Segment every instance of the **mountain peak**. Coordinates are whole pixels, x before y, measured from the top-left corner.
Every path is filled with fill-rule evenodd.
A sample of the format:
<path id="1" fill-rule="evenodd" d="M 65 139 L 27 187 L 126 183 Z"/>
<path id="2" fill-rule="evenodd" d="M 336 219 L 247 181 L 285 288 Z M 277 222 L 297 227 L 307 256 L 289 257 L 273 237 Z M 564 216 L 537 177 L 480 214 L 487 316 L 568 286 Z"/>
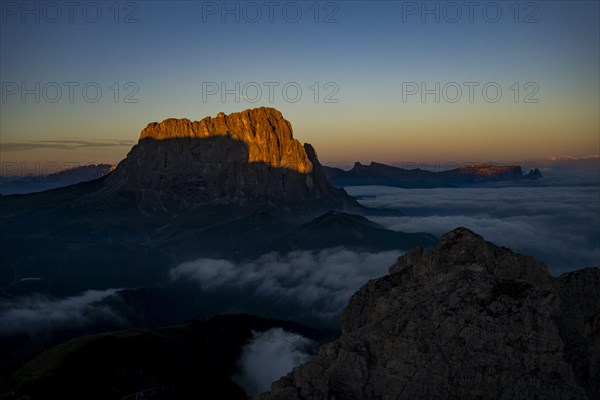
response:
<path id="1" fill-rule="evenodd" d="M 314 201 L 326 204 L 328 208 L 337 208 L 350 199 L 344 192 L 331 186 L 322 170 L 315 151 L 309 144 L 303 145 L 294 138 L 291 124 L 274 108 L 260 107 L 226 115 L 221 112 L 215 117 L 207 117 L 198 121 L 171 118 L 158 123 L 151 123 L 141 132 L 139 142 L 106 180 L 111 192 L 128 191 L 140 193 L 145 202 L 151 202 L 152 208 L 163 209 L 172 207 L 165 205 L 174 201 L 176 208 L 188 208 L 207 203 L 264 204 L 292 206 Z"/>
<path id="2" fill-rule="evenodd" d="M 447 270 L 447 265 L 479 271 L 486 270 L 490 273 L 503 279 L 514 279 L 528 281 L 540 285 L 547 283 L 548 272 L 544 263 L 537 262 L 534 257 L 517 254 L 507 248 L 497 246 L 487 241 L 481 236 L 464 227 L 459 227 L 443 235 L 435 252 L 423 256 L 423 260 L 445 260 L 435 263 L 438 267 L 436 273 Z M 424 271 L 433 272 L 428 270 L 428 262 L 420 262 L 424 267 Z M 406 263 L 398 263 L 403 266 Z"/>
<path id="3" fill-rule="evenodd" d="M 484 238 L 465 227 L 458 227 L 447 233 L 442 237 L 441 244 L 446 245 L 461 245 L 463 244 L 477 242 L 478 245 L 484 242 Z"/>
<path id="4" fill-rule="evenodd" d="M 155 122 L 149 124 L 141 133 L 138 143 L 142 143 L 145 139 L 163 140 L 189 138 L 196 139 L 224 136 L 246 143 L 249 154 L 248 162 L 264 162 L 272 166 L 290 168 L 302 173 L 306 173 L 312 170 L 312 164 L 304 153 L 301 144 L 293 138 L 292 126 L 276 108 L 260 107 L 226 115 L 221 111 L 215 118 L 207 117 L 199 121 L 191 121 L 185 118 L 181 119 L 169 118 L 159 123 Z"/>
<path id="5" fill-rule="evenodd" d="M 550 276 L 543 265 L 532 258 L 494 245 L 466 228 L 458 228 L 444 236 L 437 249 L 427 252 L 419 247 L 401 256 L 389 275 L 369 281 L 352 296 L 342 315 L 342 334 L 340 338 L 323 346 L 317 355 L 271 385 L 271 391 L 258 396 L 260 400 L 369 399 L 454 399 L 541 398 L 555 400 L 568 398 L 597 399 L 600 392 L 597 376 L 599 353 L 597 343 L 597 328 L 600 324 L 600 299 L 597 295 L 600 286 L 600 271 L 596 268 L 577 271 L 558 278 Z"/>

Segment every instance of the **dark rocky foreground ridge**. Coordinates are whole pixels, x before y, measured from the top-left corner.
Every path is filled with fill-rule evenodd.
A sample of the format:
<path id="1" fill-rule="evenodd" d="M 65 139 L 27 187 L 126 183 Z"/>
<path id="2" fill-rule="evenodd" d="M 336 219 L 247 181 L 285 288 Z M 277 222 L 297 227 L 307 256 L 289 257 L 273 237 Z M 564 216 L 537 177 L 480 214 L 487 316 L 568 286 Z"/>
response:
<path id="1" fill-rule="evenodd" d="M 589 268 L 553 277 L 535 259 L 492 244 L 464 227 L 445 234 L 435 250 L 427 252 L 416 248 L 398 259 L 386 276 L 369 281 L 351 299 L 342 316 L 342 337 L 321 347 L 319 354 L 273 384 L 271 392 L 260 395 L 259 400 L 432 399 L 527 399 L 594 400 L 600 397 L 600 269 Z M 232 380 L 241 347 L 251 338 L 251 332 L 280 327 L 318 340 L 323 337 L 316 331 L 291 323 L 248 316 L 221 316 L 211 319 L 168 328 L 111 332 L 78 338 L 53 347 L 0 378 L 0 399 L 22 399 L 23 394 L 34 400 L 47 398 L 116 400 L 149 388 L 157 388 L 161 399 L 217 398 L 246 399 L 246 395 Z"/>
<path id="2" fill-rule="evenodd" d="M 369 281 L 351 299 L 342 316 L 342 337 L 322 347 L 318 355 L 272 384 L 272 391 L 261 395 L 260 400 L 430 399 L 600 399 L 600 270 L 596 268 L 583 269 L 554 278 L 532 257 L 517 254 L 486 241 L 480 236 L 464 228 L 458 228 L 444 236 L 436 249 L 426 253 L 418 248 L 399 258 L 387 276 Z"/>

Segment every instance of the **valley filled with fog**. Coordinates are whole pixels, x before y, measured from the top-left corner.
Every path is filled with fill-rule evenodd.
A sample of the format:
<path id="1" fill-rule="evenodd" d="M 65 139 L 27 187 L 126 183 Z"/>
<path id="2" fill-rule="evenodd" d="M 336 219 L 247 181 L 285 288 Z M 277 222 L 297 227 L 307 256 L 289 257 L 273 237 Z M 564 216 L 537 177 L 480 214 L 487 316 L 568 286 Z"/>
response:
<path id="1" fill-rule="evenodd" d="M 600 186 L 564 187 L 453 188 L 406 189 L 378 186 L 346 187 L 348 192 L 366 206 L 400 210 L 405 216 L 393 217 L 371 217 L 371 219 L 389 229 L 411 232 L 428 232 L 439 236 L 459 226 L 463 226 L 480 234 L 493 243 L 510 248 L 514 251 L 532 256 L 546 264 L 551 274 L 556 275 L 580 268 L 596 266 L 600 257 L 600 244 L 598 234 L 600 226 Z"/>

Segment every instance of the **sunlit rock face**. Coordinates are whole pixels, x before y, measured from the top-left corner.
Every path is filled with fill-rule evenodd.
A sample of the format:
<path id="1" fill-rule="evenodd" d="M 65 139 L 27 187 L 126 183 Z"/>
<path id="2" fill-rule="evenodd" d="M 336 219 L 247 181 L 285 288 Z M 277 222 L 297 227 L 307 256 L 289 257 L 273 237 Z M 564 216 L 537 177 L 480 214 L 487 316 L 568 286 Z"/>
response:
<path id="1" fill-rule="evenodd" d="M 141 132 L 140 143 L 147 138 L 158 140 L 189 138 L 198 139 L 223 136 L 242 142 L 247 146 L 248 155 L 247 162 L 261 162 L 274 167 L 291 169 L 300 173 L 306 174 L 312 171 L 312 165 L 301 143 L 293 137 L 291 125 L 277 109 L 262 107 L 228 115 L 220 112 L 215 118 L 207 117 L 199 121 L 191 121 L 187 119 L 168 119 L 160 123 L 151 123 Z"/>
<path id="2" fill-rule="evenodd" d="M 321 169 L 316 153 L 310 145 L 303 145 L 293 137 L 291 125 L 277 109 L 263 107 L 227 115 L 220 113 L 214 118 L 208 117 L 198 121 L 183 119 L 168 119 L 160 123 L 151 123 L 141 133 L 139 141 L 111 175 L 107 177 L 103 193 L 133 192 L 146 208 L 158 210 L 188 209 L 207 204 L 221 204 L 268 205 L 283 208 L 294 208 L 343 209 L 345 204 L 354 202 L 343 190 L 334 188 L 328 181 Z"/>

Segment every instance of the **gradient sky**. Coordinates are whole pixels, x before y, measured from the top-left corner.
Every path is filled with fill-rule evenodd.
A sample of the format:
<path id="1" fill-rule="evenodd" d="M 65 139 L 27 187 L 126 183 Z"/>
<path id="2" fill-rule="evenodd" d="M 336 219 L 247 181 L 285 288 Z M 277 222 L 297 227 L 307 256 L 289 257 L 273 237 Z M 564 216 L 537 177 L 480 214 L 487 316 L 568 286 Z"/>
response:
<path id="1" fill-rule="evenodd" d="M 476 161 L 494 162 L 523 160 L 554 155 L 582 156 L 600 153 L 599 1 L 477 2 L 471 19 L 464 1 L 456 2 L 462 13 L 455 23 L 456 9 L 443 2 L 346 1 L 330 2 L 277 2 L 271 22 L 267 3 L 260 1 L 248 6 L 242 2 L 154 1 L 118 2 L 119 15 L 115 15 L 115 1 L 76 2 L 72 23 L 65 2 L 58 2 L 62 16 L 54 23 L 57 9 L 33 0 L 27 3 L 32 13 L 21 15 L 23 2 L 2 1 L 0 37 L 2 95 L 0 122 L 0 155 L 2 163 L 115 163 L 124 157 L 147 123 L 172 117 L 198 119 L 265 105 L 278 108 L 292 123 L 296 139 L 314 144 L 323 164 L 347 165 L 357 161 L 434 163 Z M 403 86 L 411 82 L 432 87 L 456 81 L 463 89 L 462 98 L 454 103 L 428 95 L 423 103 L 419 94 L 403 98 Z M 263 88 L 261 99 L 253 104 L 240 94 L 203 96 L 203 83 L 224 83 L 229 88 L 255 81 Z M 94 104 L 83 99 L 82 86 L 93 81 L 102 88 L 102 97 Z M 484 100 L 481 86 L 494 81 L 502 90 L 502 96 L 496 104 Z M 303 90 L 298 102 L 285 101 L 281 86 L 292 81 Z M 36 81 L 49 88 L 37 104 L 32 93 L 21 99 L 20 84 L 34 89 Z M 52 81 L 63 87 L 62 96 L 55 104 L 49 101 L 55 94 Z M 71 103 L 64 82 L 79 82 Z M 271 103 L 264 82 L 279 82 Z M 463 82 L 478 82 L 472 103 Z M 125 95 L 137 86 L 136 103 L 123 103 Z M 524 103 L 525 96 L 537 87 L 536 103 Z M 337 87 L 336 104 L 323 101 Z M 424 5 L 440 12 L 423 16 L 421 12 Z M 520 87 L 518 103 L 514 101 L 514 82 Z M 118 102 L 114 102 L 114 82 L 120 87 Z M 103 12 L 97 23 L 92 23 L 97 8 Z M 253 23 L 257 4 L 263 14 Z M 240 11 L 222 16 L 224 7 Z M 315 81 L 320 89 L 317 103 L 314 98 Z M 299 7 L 303 13 L 297 22 L 292 22 Z M 134 18 L 131 24 L 122 22 L 128 14 Z M 503 14 L 493 23 L 498 8 Z M 449 86 L 448 98 L 457 93 Z M 320 11 L 315 22 L 315 3 Z M 250 87 L 248 97 L 257 95 Z"/>

